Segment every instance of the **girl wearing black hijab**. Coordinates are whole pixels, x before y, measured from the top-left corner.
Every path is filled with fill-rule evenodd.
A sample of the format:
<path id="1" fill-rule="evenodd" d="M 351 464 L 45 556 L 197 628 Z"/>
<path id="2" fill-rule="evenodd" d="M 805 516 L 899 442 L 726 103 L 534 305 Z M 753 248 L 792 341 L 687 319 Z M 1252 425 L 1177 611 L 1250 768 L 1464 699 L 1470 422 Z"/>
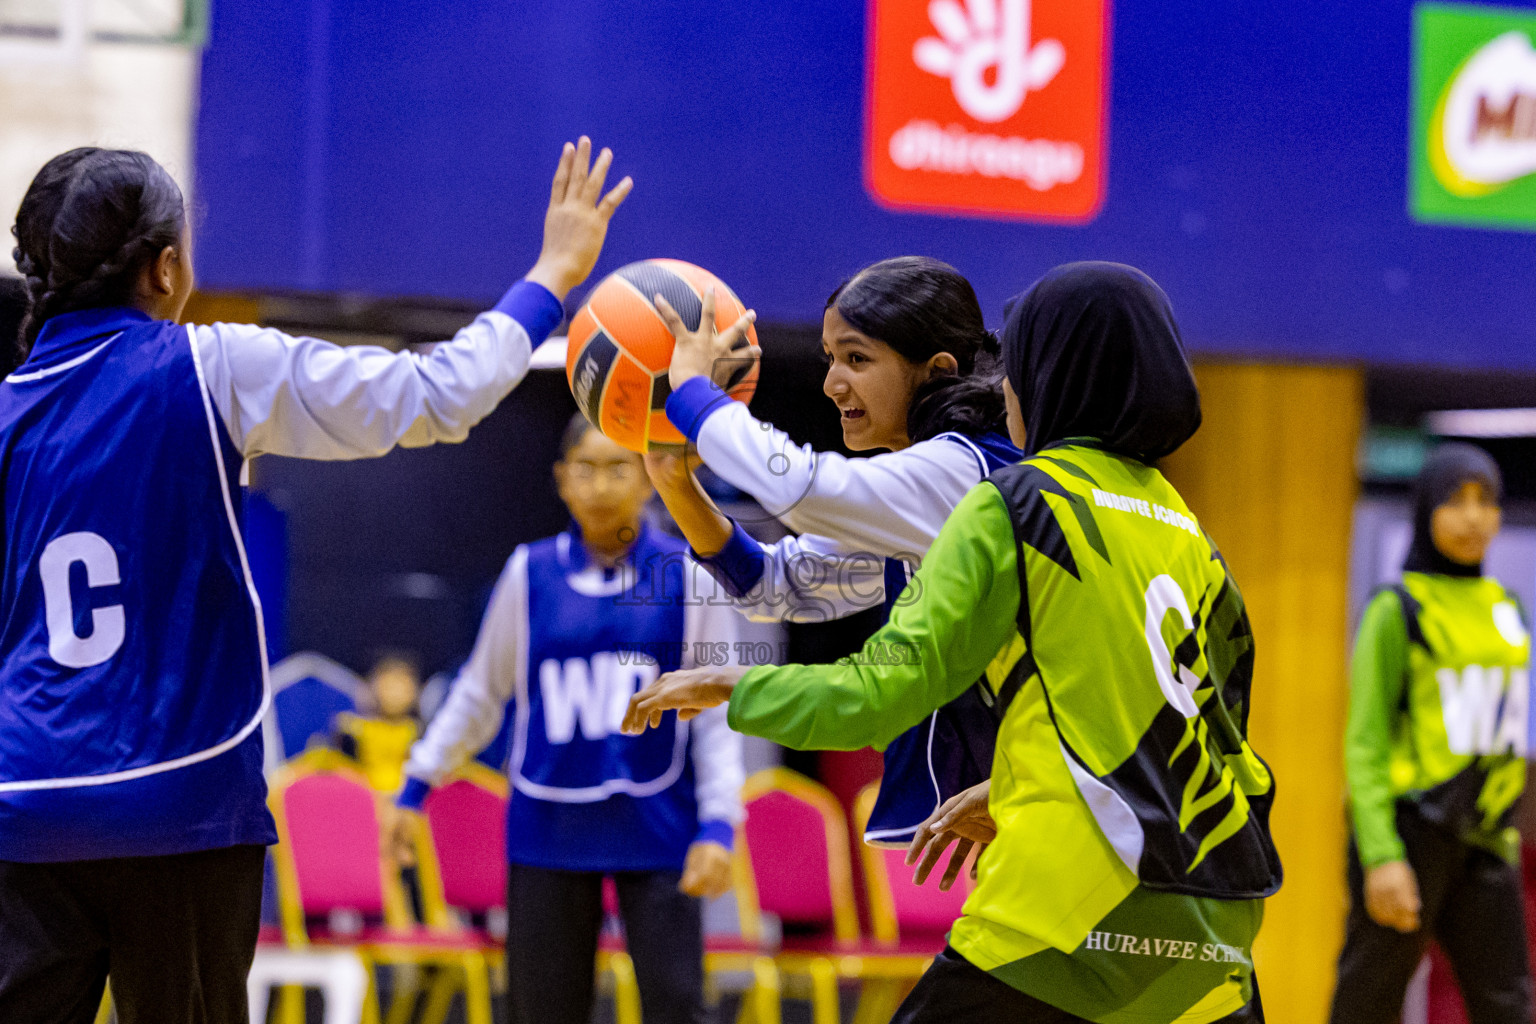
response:
<path id="1" fill-rule="evenodd" d="M 1274 789 L 1268 769 L 1246 742 L 1253 644 L 1241 598 L 1221 558 L 1185 504 L 1153 464 L 1187 440 L 1200 424 L 1199 396 L 1167 298 L 1145 274 L 1117 264 L 1081 263 L 1052 270 L 1011 306 L 1003 338 L 1009 432 L 1027 459 L 994 473 L 965 496 L 937 536 L 905 600 L 859 654 L 833 665 L 695 669 L 667 674 L 633 699 L 624 727 L 632 732 L 657 723 L 669 708 L 686 717 L 728 701 L 731 727 L 803 750 L 882 747 L 977 680 L 997 649 L 1008 648 L 993 694 L 1001 714 L 988 803 L 997 832 L 978 860 L 978 883 L 941 954 L 894 1017 L 903 1024 L 1204 1024 L 1263 1020 L 1250 956 L 1266 896 L 1278 889 L 1281 868 L 1266 823 Z"/>
<path id="2" fill-rule="evenodd" d="M 1365 610 L 1354 651 L 1346 742 L 1346 772 L 1353 829 L 1348 870 L 1351 905 L 1332 1012 L 1333 1024 L 1397 1022 L 1408 983 L 1433 936 L 1452 962 L 1473 1024 L 1529 1023 L 1533 1011 L 1519 870 L 1519 837 L 1512 825 L 1514 806 L 1524 787 L 1528 722 L 1530 641 L 1516 598 L 1481 569 L 1485 551 L 1500 528 L 1501 477 L 1495 462 L 1479 448 L 1457 442 L 1433 450 L 1416 483 L 1413 538 L 1400 583 L 1379 592 Z"/>

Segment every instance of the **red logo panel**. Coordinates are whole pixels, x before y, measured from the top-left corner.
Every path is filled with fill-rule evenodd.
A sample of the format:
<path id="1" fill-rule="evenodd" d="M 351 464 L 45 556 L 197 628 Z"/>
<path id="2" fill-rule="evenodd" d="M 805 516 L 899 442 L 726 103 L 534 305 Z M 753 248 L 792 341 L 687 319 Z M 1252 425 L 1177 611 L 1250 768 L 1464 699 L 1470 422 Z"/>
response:
<path id="1" fill-rule="evenodd" d="M 1086 222 L 1096 214 L 1102 199 L 1108 0 L 870 0 L 865 160 L 867 186 L 876 199 L 891 206 L 1024 219 Z"/>

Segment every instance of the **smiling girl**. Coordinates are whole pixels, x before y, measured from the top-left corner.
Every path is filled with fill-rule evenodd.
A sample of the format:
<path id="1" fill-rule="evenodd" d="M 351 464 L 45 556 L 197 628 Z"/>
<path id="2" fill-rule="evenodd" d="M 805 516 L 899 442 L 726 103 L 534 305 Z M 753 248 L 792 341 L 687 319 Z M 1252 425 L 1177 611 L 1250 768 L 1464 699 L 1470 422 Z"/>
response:
<path id="1" fill-rule="evenodd" d="M 1030 456 L 971 490 L 944 524 L 905 600 L 859 653 L 833 664 L 698 669 L 665 675 L 632 701 L 624 728 L 643 731 L 675 709 L 681 719 L 728 703 L 731 727 L 799 749 L 849 749 L 885 743 L 967 689 L 1004 644 L 1011 661 L 994 693 L 1002 714 L 989 802 L 996 836 L 978 860 L 978 882 L 938 956 L 892 1018 L 898 1024 L 1257 1024 L 1265 1020 L 1251 961 L 1265 897 L 1279 888 L 1281 867 L 1267 825 L 1275 788 L 1267 767 L 1247 742 L 1255 648 L 1242 597 L 1220 554 L 1155 464 L 1193 436 L 1201 421 L 1198 390 L 1168 297 L 1146 274 L 1114 263 L 1078 263 L 1053 269 L 1014 303 L 1004 329 L 1009 434 Z M 911 654 L 897 662 L 883 656 L 892 648 Z"/>
<path id="2" fill-rule="evenodd" d="M 747 313 L 735 327 L 716 336 L 710 296 L 698 330 L 691 330 L 657 297 L 677 341 L 671 367 L 667 416 L 696 445 L 701 459 L 721 478 L 749 494 L 798 535 L 770 547 L 755 541 L 711 504 L 679 458 L 659 455 L 647 459 L 658 491 L 700 559 L 751 615 L 774 620 L 816 621 L 883 604 L 889 613 L 947 517 L 969 489 L 1022 454 L 1005 438 L 997 339 L 987 330 L 973 288 L 954 268 L 938 260 L 910 255 L 874 263 L 843 283 L 826 302 L 821 339 L 828 366 L 822 390 L 838 409 L 847 448 L 881 453 L 861 460 L 793 444 L 786 434 L 757 419 L 719 387 L 740 364 Z M 864 838 L 879 845 L 906 846 L 939 804 L 990 775 L 996 719 L 984 688 L 974 688 L 899 738 L 885 751 L 883 786 Z"/>

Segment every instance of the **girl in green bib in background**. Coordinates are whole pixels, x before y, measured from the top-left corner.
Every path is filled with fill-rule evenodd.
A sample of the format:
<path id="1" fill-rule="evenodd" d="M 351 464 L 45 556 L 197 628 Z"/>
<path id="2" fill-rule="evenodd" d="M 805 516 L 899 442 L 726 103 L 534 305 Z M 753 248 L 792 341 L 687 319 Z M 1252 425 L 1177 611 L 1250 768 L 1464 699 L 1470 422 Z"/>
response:
<path id="1" fill-rule="evenodd" d="M 1333 1024 L 1398 1022 L 1407 985 L 1433 937 L 1452 964 L 1473 1024 L 1530 1024 L 1532 995 L 1519 867 L 1519 836 L 1512 824 L 1513 808 L 1524 787 L 1528 724 L 1530 641 L 1517 600 L 1495 579 L 1482 575 L 1482 558 L 1501 525 L 1501 474 L 1491 457 L 1474 446 L 1448 443 L 1431 453 L 1416 484 L 1413 539 L 1400 584 L 1379 591 L 1366 609 L 1354 650 L 1345 757 L 1353 831 L 1348 872 L 1351 905 L 1331 1019 Z"/>

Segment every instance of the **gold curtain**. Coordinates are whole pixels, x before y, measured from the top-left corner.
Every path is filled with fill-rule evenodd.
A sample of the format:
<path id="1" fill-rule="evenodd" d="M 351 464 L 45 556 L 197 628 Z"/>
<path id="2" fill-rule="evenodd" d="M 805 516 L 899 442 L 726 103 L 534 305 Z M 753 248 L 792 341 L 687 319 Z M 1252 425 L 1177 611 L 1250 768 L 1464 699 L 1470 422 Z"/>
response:
<path id="1" fill-rule="evenodd" d="M 1267 1017 L 1296 1024 L 1323 1024 L 1327 1018 L 1346 905 L 1344 861 L 1347 840 L 1341 743 L 1347 703 L 1347 592 L 1352 511 L 1358 490 L 1356 456 L 1364 415 L 1363 371 L 1352 367 L 1201 362 L 1197 367 L 1205 420 L 1198 435 L 1165 462 L 1164 470 L 1226 557 L 1246 600 L 1256 640 L 1256 663 L 1250 727 L 1250 741 L 1274 771 L 1278 790 L 1271 823 L 1286 873 L 1282 891 L 1269 902 L 1255 957 Z"/>

